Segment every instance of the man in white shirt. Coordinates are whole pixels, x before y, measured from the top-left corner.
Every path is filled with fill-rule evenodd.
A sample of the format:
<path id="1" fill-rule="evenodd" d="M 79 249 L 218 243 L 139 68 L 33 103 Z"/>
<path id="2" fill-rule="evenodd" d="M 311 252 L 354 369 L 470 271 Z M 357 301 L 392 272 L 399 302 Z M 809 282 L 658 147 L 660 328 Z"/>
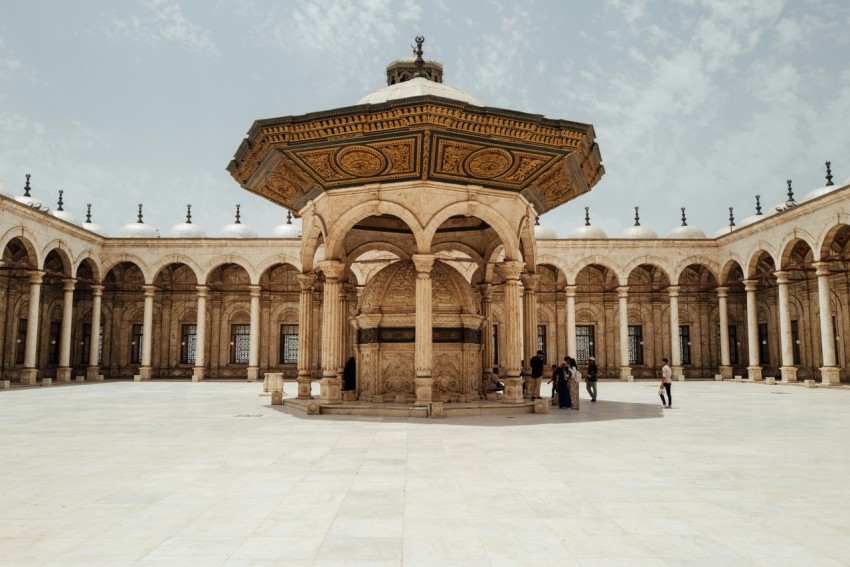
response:
<path id="1" fill-rule="evenodd" d="M 661 371 L 661 380 L 659 390 L 659 395 L 661 399 L 663 408 L 670 408 L 672 405 L 672 396 L 671 392 L 672 378 L 672 370 L 669 364 L 669 359 L 665 357 L 661 359 L 663 365 Z M 666 391 L 667 398 L 665 401 L 664 391 Z"/>

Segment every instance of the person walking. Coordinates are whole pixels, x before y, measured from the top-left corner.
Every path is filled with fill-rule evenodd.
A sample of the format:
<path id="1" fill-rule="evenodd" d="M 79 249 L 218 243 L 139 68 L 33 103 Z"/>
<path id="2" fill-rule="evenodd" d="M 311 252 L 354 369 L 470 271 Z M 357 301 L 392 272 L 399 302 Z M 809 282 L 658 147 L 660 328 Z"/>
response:
<path id="1" fill-rule="evenodd" d="M 542 350 L 538 350 L 535 356 L 531 360 L 531 376 L 532 380 L 531 389 L 531 401 L 540 398 L 541 383 L 545 365 L 544 354 Z"/>
<path id="2" fill-rule="evenodd" d="M 569 357 L 569 377 L 568 388 L 570 396 L 571 406 L 573 410 L 578 411 L 580 407 L 579 391 L 578 374 L 578 370 L 576 362 L 574 358 Z"/>
<path id="3" fill-rule="evenodd" d="M 595 357 L 591 356 L 588 361 L 586 389 L 591 398 L 591 402 L 596 402 L 597 396 L 598 366 Z"/>
<path id="4" fill-rule="evenodd" d="M 661 380 L 659 390 L 659 395 L 661 399 L 663 408 L 668 408 L 672 407 L 672 396 L 671 392 L 672 380 L 672 370 L 668 363 L 669 363 L 669 359 L 665 357 L 660 360 L 664 363 L 661 370 Z M 666 390 L 667 397 L 666 402 L 664 394 Z"/>

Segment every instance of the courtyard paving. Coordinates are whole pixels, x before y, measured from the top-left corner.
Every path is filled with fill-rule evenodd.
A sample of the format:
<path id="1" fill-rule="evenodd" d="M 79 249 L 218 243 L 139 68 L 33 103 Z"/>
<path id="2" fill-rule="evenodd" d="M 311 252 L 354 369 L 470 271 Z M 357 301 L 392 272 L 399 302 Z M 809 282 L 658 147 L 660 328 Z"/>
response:
<path id="1" fill-rule="evenodd" d="M 0 565 L 430 565 L 850 565 L 850 390 L 740 383 L 690 382 L 673 384 L 674 408 L 661 410 L 654 383 L 601 382 L 599 403 L 591 404 L 585 394 L 580 412 L 554 409 L 550 415 L 453 418 L 439 420 L 303 415 L 269 404 L 258 383 L 121 382 L 15 389 L 0 394 Z"/>

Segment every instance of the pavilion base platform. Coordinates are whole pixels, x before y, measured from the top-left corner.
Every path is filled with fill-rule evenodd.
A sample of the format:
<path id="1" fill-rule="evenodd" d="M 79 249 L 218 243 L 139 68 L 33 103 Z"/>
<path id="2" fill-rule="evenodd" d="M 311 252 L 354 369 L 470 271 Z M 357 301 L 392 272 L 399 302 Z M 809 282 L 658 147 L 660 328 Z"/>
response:
<path id="1" fill-rule="evenodd" d="M 475 416 L 491 416 L 548 413 L 550 403 L 549 399 L 525 402 L 518 404 L 506 404 L 502 402 L 484 400 L 469 402 L 456 402 L 448 403 L 434 402 L 424 406 L 402 403 L 381 403 L 358 401 L 342 401 L 342 403 L 324 404 L 318 399 L 287 398 L 283 400 L 283 406 L 311 415 L 339 415 L 406 418 L 429 418 Z"/>

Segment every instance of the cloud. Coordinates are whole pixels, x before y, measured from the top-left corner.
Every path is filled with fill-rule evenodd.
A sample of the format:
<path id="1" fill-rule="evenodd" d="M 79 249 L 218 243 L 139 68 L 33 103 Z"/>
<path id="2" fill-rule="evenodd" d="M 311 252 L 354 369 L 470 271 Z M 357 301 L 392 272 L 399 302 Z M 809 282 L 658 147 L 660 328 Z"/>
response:
<path id="1" fill-rule="evenodd" d="M 218 49 L 209 32 L 188 20 L 177 0 L 142 0 L 144 11 L 141 15 L 132 14 L 124 18 L 112 17 L 104 30 L 109 38 L 121 40 L 129 39 L 153 46 L 172 44 L 198 55 L 218 55 Z"/>

